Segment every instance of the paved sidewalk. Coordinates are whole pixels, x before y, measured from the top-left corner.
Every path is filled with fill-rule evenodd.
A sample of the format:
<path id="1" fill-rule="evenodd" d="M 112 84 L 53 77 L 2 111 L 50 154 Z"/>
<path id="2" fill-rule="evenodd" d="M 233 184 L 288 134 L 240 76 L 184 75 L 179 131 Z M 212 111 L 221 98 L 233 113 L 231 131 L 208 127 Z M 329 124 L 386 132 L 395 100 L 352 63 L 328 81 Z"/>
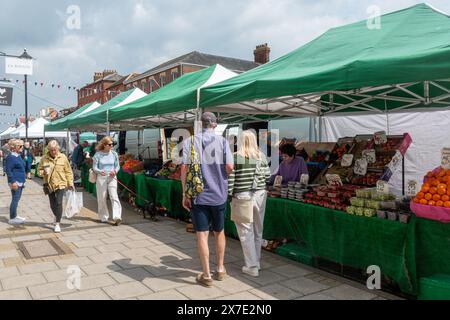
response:
<path id="1" fill-rule="evenodd" d="M 41 180 L 35 179 L 27 183 L 19 207 L 19 215 L 28 218 L 24 227 L 14 227 L 7 224 L 9 212 L 10 194 L 5 177 L 0 177 L 0 299 L 137 299 L 142 300 L 155 299 L 221 299 L 244 300 L 275 299 L 318 299 L 396 299 L 392 296 L 381 292 L 369 291 L 361 285 L 291 261 L 268 252 L 263 252 L 261 276 L 257 279 L 244 275 L 240 271 L 243 261 L 242 250 L 238 241 L 228 238 L 225 262 L 229 276 L 222 282 L 214 282 L 214 288 L 205 288 L 195 284 L 195 278 L 201 268 L 197 256 L 195 235 L 186 232 L 184 223 L 162 218 L 159 222 L 150 222 L 124 204 L 124 224 L 118 227 L 98 223 L 95 198 L 84 192 L 85 210 L 72 220 L 63 220 L 61 234 L 54 234 L 51 227 L 53 220 L 48 200 L 42 193 Z M 52 243 L 58 244 L 63 255 L 29 259 L 24 255 L 22 241 L 26 247 L 28 241 L 40 240 L 53 239 Z M 79 270 L 81 277 L 79 289 L 66 283 L 75 274 L 66 272 L 75 265 Z M 37 251 L 54 250 L 45 240 L 35 245 Z M 214 246 L 211 240 L 211 261 L 214 261 Z"/>

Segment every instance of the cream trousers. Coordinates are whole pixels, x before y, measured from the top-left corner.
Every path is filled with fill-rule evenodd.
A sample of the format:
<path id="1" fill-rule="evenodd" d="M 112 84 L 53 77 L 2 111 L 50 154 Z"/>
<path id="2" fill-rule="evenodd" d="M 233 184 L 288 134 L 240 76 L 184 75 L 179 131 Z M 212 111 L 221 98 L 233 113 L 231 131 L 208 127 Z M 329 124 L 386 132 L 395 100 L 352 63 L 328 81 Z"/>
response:
<path id="1" fill-rule="evenodd" d="M 122 213 L 122 208 L 121 203 L 118 196 L 117 189 L 117 180 L 109 176 L 105 176 L 97 175 L 97 179 L 96 186 L 97 194 L 98 210 L 99 218 L 103 221 L 109 220 L 109 212 L 107 202 L 107 194 L 109 194 L 112 206 L 113 216 L 113 220 L 121 219 Z"/>

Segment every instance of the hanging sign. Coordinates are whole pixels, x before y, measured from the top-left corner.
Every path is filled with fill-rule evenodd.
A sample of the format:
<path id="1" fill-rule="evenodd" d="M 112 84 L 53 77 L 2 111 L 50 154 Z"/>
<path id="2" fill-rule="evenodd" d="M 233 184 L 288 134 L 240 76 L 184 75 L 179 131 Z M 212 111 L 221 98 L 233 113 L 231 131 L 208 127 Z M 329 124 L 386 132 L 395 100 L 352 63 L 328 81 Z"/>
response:
<path id="1" fill-rule="evenodd" d="M 343 167 L 350 167 L 352 165 L 354 156 L 352 155 L 354 154 L 344 154 L 342 158 L 341 165 Z"/>
<path id="2" fill-rule="evenodd" d="M 354 173 L 357 175 L 365 176 L 367 173 L 367 169 L 368 163 L 366 159 L 364 158 L 360 159 L 357 159 L 355 162 L 354 169 Z"/>
<path id="3" fill-rule="evenodd" d="M 370 149 L 366 150 L 363 150 L 362 153 L 362 157 L 366 159 L 369 164 L 372 164 L 376 162 L 376 154 L 374 149 Z"/>
<path id="4" fill-rule="evenodd" d="M 33 60 L 31 59 L 26 59 L 10 57 L 6 57 L 5 60 L 5 73 L 9 74 L 28 75 L 32 75 L 33 73 Z"/>
<path id="5" fill-rule="evenodd" d="M 441 164 L 442 168 L 446 169 L 450 169 L 450 148 L 444 148 L 442 149 Z"/>
<path id="6" fill-rule="evenodd" d="M 13 88 L 0 86 L 0 106 L 11 106 L 12 104 Z"/>
<path id="7" fill-rule="evenodd" d="M 376 145 L 386 144 L 387 142 L 387 136 L 385 131 L 381 131 L 374 134 L 374 140 Z"/>

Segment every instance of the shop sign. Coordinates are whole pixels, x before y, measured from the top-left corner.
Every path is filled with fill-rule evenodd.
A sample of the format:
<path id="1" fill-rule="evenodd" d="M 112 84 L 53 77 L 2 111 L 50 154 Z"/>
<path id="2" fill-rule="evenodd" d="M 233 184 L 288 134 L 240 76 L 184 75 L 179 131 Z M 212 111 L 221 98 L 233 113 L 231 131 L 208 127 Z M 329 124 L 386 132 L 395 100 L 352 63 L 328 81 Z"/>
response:
<path id="1" fill-rule="evenodd" d="M 0 106 L 11 106 L 12 104 L 13 88 L 0 86 Z"/>

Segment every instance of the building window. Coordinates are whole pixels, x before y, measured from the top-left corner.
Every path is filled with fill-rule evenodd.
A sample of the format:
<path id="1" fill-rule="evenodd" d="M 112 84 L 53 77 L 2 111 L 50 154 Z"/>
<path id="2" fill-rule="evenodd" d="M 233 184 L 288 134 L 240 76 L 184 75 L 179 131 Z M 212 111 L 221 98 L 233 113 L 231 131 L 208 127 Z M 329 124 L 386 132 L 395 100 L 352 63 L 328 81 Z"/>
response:
<path id="1" fill-rule="evenodd" d="M 137 88 L 138 87 L 138 83 L 136 82 L 133 83 L 133 88 Z"/>
<path id="2" fill-rule="evenodd" d="M 147 82 L 146 80 L 142 80 L 141 83 L 141 88 L 145 93 L 147 89 Z"/>
<path id="3" fill-rule="evenodd" d="M 151 79 L 149 81 L 149 91 L 150 93 L 154 91 L 154 81 L 155 80 Z"/>
<path id="4" fill-rule="evenodd" d="M 172 81 L 176 80 L 178 77 L 178 72 L 172 72 Z"/>
<path id="5" fill-rule="evenodd" d="M 164 75 L 160 75 L 160 84 L 162 88 L 165 84 L 166 80 L 166 76 Z"/>

